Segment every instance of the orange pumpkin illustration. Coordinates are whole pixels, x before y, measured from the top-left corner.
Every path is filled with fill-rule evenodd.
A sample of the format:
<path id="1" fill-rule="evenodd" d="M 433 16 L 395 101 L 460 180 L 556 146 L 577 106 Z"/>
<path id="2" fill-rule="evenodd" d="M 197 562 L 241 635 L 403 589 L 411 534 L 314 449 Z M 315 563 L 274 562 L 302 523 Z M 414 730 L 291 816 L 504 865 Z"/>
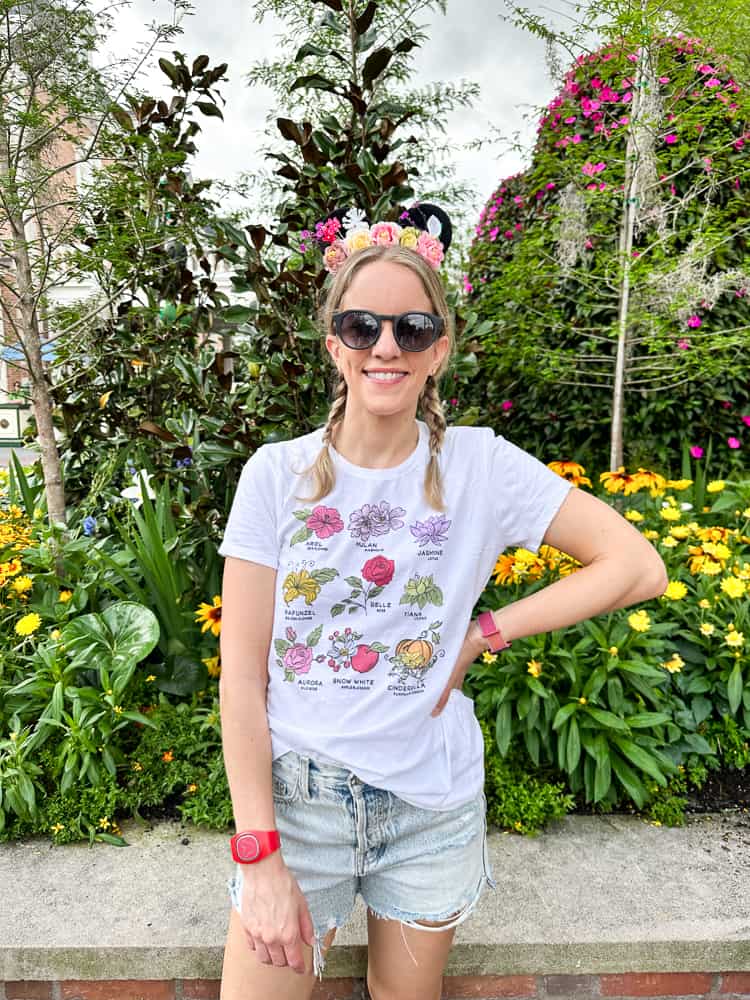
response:
<path id="1" fill-rule="evenodd" d="M 404 664 L 412 668 L 419 668 L 425 666 L 430 660 L 433 654 L 434 648 L 431 643 L 423 639 L 406 639 L 401 641 L 397 644 L 395 652 Z"/>

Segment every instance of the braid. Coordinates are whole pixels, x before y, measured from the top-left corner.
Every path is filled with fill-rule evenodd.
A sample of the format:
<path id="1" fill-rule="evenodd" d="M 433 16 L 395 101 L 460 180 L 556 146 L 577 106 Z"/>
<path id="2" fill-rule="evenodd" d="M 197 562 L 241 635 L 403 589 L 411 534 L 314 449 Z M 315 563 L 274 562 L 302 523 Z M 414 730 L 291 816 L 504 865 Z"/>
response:
<path id="1" fill-rule="evenodd" d="M 347 384 L 343 376 L 339 374 L 339 379 L 334 392 L 334 398 L 323 433 L 323 445 L 312 466 L 305 470 L 306 474 L 312 473 L 314 486 L 314 492 L 312 496 L 301 498 L 311 502 L 317 502 L 331 492 L 335 484 L 335 473 L 328 446 L 332 443 L 333 433 L 336 427 L 343 419 L 345 412 L 347 396 Z"/>
<path id="2" fill-rule="evenodd" d="M 430 458 L 426 470 L 424 486 L 426 497 L 431 506 L 440 511 L 446 510 L 442 493 L 442 484 L 438 462 L 439 455 L 443 444 L 447 425 L 436 382 L 433 376 L 429 374 L 420 398 L 421 409 L 430 432 L 429 444 Z"/>

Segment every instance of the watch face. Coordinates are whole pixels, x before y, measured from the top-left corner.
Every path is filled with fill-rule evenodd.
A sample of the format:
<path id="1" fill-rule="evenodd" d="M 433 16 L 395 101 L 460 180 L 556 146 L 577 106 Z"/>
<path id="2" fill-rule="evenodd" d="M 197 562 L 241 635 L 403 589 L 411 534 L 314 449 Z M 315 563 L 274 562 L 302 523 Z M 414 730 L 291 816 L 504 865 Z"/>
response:
<path id="1" fill-rule="evenodd" d="M 260 844 L 257 838 L 251 833 L 243 833 L 238 838 L 236 842 L 236 848 L 238 856 L 242 861 L 249 862 L 256 860 L 260 854 Z"/>

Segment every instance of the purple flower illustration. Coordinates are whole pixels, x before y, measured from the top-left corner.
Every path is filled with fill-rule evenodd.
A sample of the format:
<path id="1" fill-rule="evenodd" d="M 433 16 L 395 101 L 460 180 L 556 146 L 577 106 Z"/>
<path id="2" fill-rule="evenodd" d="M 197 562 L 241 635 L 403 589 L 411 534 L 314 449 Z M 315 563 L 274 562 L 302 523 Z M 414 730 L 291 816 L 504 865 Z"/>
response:
<path id="1" fill-rule="evenodd" d="M 283 662 L 286 669 L 296 674 L 306 673 L 310 671 L 310 668 L 313 657 L 313 650 L 304 644 L 295 644 L 285 652 Z"/>
<path id="2" fill-rule="evenodd" d="M 386 501 L 382 501 L 378 504 L 366 504 L 351 513 L 348 527 L 353 537 L 365 543 L 372 536 L 380 536 L 404 526 L 403 516 L 405 515 L 405 509 L 398 507 L 391 508 L 390 504 Z"/>
<path id="3" fill-rule="evenodd" d="M 430 516 L 425 522 L 417 521 L 415 524 L 410 526 L 410 530 L 415 539 L 417 539 L 420 547 L 429 544 L 437 545 L 443 543 L 446 539 L 446 534 L 452 522 L 443 515 Z"/>

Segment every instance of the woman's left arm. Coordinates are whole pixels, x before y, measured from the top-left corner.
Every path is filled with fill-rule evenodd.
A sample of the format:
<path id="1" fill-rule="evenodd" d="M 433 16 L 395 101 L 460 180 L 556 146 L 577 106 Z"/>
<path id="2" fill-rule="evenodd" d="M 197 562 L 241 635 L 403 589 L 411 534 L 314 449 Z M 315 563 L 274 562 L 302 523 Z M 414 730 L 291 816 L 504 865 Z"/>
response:
<path id="1" fill-rule="evenodd" d="M 613 610 L 661 596 L 669 583 L 666 567 L 659 553 L 643 535 L 609 505 L 574 486 L 568 493 L 544 535 L 543 542 L 573 557 L 583 565 L 580 569 L 536 592 L 493 612 L 493 617 L 507 641 L 562 628 Z M 454 670 L 432 714 L 436 716 L 445 704 L 452 688 L 461 687 L 469 666 L 488 647 L 475 619 L 470 625 Z"/>

